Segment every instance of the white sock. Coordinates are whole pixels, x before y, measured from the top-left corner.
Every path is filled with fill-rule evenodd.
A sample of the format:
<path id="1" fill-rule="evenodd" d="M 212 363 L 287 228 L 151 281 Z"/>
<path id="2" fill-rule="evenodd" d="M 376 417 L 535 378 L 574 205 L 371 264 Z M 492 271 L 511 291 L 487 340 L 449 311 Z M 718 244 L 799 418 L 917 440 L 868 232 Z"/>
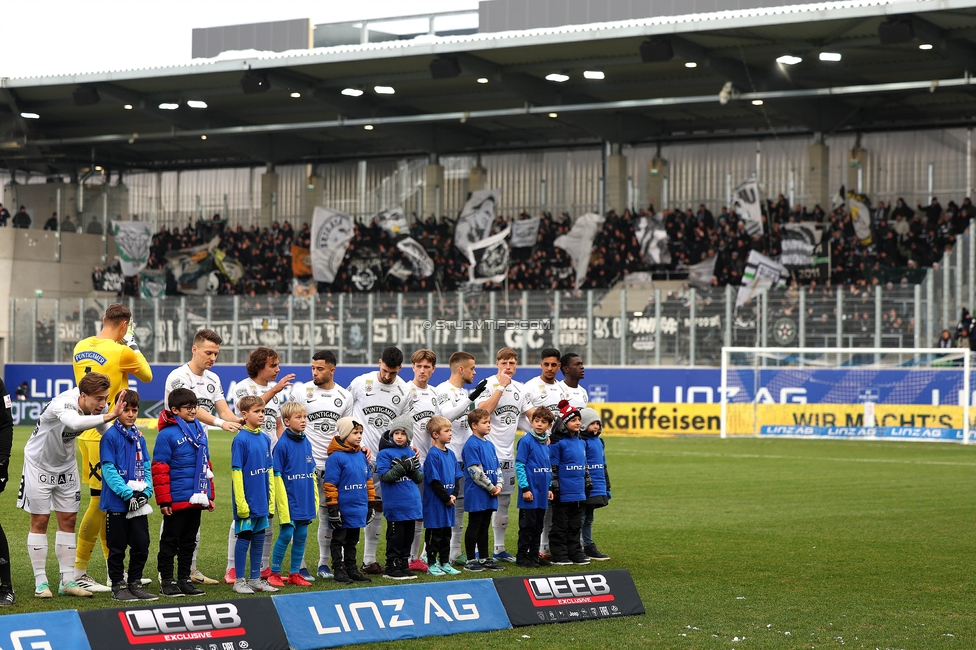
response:
<path id="1" fill-rule="evenodd" d="M 262 570 L 270 567 L 270 559 L 274 540 L 272 535 L 274 518 L 273 515 L 269 517 L 269 526 L 265 534 L 262 556 L 262 564 L 261 566 Z"/>
<path id="2" fill-rule="evenodd" d="M 200 533 L 199 528 L 195 538 L 195 544 L 194 551 L 192 555 L 190 570 L 192 574 L 197 572 L 197 553 L 200 546 Z"/>
<path id="3" fill-rule="evenodd" d="M 227 572 L 234 568 L 236 571 L 235 551 L 237 538 L 234 531 L 234 523 L 232 519 L 230 526 L 228 538 L 227 567 Z"/>
<path id="4" fill-rule="evenodd" d="M 552 522 L 553 509 L 551 503 L 546 512 L 544 519 L 544 525 L 541 537 L 540 549 L 540 553 L 549 553 L 549 532 Z"/>
<path id="5" fill-rule="evenodd" d="M 507 530 L 508 520 L 508 512 L 511 500 L 511 495 L 498 495 L 498 510 L 494 513 L 493 520 L 494 548 L 494 553 L 499 553 L 505 551 L 505 535 Z"/>
<path id="6" fill-rule="evenodd" d="M 27 547 L 28 553 L 34 572 L 36 586 L 40 586 L 43 583 L 47 582 L 46 569 L 46 564 L 49 545 L 47 535 L 39 533 L 28 533 L 27 540 Z"/>
<path id="7" fill-rule="evenodd" d="M 463 519 L 464 515 L 463 504 L 463 497 L 458 497 L 455 504 L 455 525 L 452 529 L 450 552 L 450 558 L 457 558 L 461 553 L 463 538 Z"/>
<path id="8" fill-rule="evenodd" d="M 411 545 L 410 558 L 412 560 L 420 558 L 423 559 L 421 553 L 421 547 L 423 536 L 423 521 L 418 519 L 415 523 L 415 530 L 413 540 Z"/>
<path id="9" fill-rule="evenodd" d="M 328 524 L 328 511 L 326 507 L 322 506 L 319 510 L 317 538 L 319 547 L 319 557 L 318 566 L 324 566 L 328 567 L 331 559 L 331 550 L 330 548 L 332 536 L 332 531 Z"/>
<path id="10" fill-rule="evenodd" d="M 373 521 L 365 527 L 365 537 L 363 559 L 363 564 L 366 565 L 376 562 L 377 550 L 381 534 L 383 518 L 382 516 L 374 516 Z"/>
<path id="11" fill-rule="evenodd" d="M 66 584 L 73 579 L 76 550 L 76 536 L 74 532 L 57 531 L 56 536 L 56 555 L 59 564 L 61 584 Z"/>

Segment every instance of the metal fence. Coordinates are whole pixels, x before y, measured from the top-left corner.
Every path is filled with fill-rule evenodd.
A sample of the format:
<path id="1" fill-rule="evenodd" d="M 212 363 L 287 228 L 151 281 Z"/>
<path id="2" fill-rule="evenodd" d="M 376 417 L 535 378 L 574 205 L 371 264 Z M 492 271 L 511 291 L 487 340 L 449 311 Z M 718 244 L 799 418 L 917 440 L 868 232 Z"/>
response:
<path id="1" fill-rule="evenodd" d="M 957 314 L 936 307 L 937 298 L 966 292 L 939 293 L 937 274 L 931 271 L 922 285 L 866 288 L 810 287 L 773 290 L 736 309 L 734 286 L 702 290 L 625 289 L 547 292 L 321 294 L 314 300 L 291 297 L 170 297 L 152 300 L 128 299 L 141 347 L 151 362 L 183 363 L 189 356 L 194 332 L 201 327 L 214 328 L 223 338 L 222 361 L 243 363 L 254 346 L 264 345 L 276 348 L 287 363 L 305 363 L 315 350 L 335 349 L 340 363 L 373 363 L 387 345 L 396 345 L 408 352 L 421 347 L 432 348 L 444 362 L 452 352 L 462 349 L 489 363 L 499 347 L 508 346 L 519 351 L 524 363 L 534 363 L 543 347 L 576 352 L 590 365 L 719 365 L 722 346 L 843 347 L 926 347 L 934 345 L 940 330 L 953 327 Z M 10 311 L 10 360 L 14 362 L 69 362 L 76 341 L 97 333 L 104 309 L 113 299 L 28 299 L 13 299 Z"/>

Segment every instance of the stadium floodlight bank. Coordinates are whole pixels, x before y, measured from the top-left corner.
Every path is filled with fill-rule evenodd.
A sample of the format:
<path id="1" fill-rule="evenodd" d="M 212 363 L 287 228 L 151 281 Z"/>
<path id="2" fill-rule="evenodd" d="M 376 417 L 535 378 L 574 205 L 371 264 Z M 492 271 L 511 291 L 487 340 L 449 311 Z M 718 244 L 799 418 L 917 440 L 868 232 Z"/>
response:
<path id="1" fill-rule="evenodd" d="M 970 411 L 972 399 L 971 355 L 968 349 L 815 348 L 724 347 L 722 351 L 720 388 L 721 410 L 721 437 L 736 435 L 832 439 L 873 439 L 949 441 L 969 443 L 972 426 Z"/>

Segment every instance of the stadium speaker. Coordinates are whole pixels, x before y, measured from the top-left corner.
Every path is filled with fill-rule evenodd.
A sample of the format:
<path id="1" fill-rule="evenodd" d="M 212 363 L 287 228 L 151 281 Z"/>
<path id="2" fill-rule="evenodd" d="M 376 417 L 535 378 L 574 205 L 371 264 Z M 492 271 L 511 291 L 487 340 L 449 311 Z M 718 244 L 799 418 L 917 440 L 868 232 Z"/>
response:
<path id="1" fill-rule="evenodd" d="M 878 33 L 881 45 L 891 45 L 911 42 L 915 36 L 911 21 L 902 19 L 883 22 L 879 24 Z"/>
<path id="2" fill-rule="evenodd" d="M 270 87 L 270 83 L 266 75 L 249 71 L 241 78 L 241 83 L 244 94 L 257 94 L 267 92 Z"/>
<path id="3" fill-rule="evenodd" d="M 640 55 L 643 63 L 670 61 L 674 55 L 670 42 L 662 39 L 652 39 L 643 42 L 640 46 Z"/>
<path id="4" fill-rule="evenodd" d="M 73 92 L 73 99 L 76 106 L 85 106 L 94 105 L 100 102 L 100 97 L 96 87 L 92 86 L 78 86 Z"/>
<path id="5" fill-rule="evenodd" d="M 456 58 L 452 57 L 445 57 L 432 60 L 429 66 L 430 72 L 433 79 L 446 79 L 458 77 L 461 73 L 461 68 Z"/>

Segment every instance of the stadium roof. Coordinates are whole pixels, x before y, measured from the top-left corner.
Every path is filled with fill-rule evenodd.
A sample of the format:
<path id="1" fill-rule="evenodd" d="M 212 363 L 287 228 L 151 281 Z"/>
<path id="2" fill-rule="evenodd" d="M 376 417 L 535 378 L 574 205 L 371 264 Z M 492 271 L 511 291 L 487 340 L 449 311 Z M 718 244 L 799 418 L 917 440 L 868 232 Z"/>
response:
<path id="1" fill-rule="evenodd" d="M 192 168 L 572 146 L 608 141 L 623 143 L 750 137 L 790 133 L 825 133 L 971 125 L 976 112 L 968 71 L 976 71 L 976 0 L 929 0 L 906 2 L 863 0 L 717 12 L 521 31 L 412 39 L 277 53 L 242 53 L 240 58 L 207 59 L 173 67 L 0 80 L 0 156 L 8 167 L 52 174 L 73 172 L 93 161 L 112 170 Z M 903 43 L 881 45 L 879 25 L 899 19 Z M 431 63 L 437 59 L 446 78 L 432 79 Z M 776 61 L 785 55 L 803 59 L 793 65 Z M 839 53 L 841 61 L 821 60 L 821 53 Z M 603 74 L 603 79 L 586 78 L 586 71 Z"/>

